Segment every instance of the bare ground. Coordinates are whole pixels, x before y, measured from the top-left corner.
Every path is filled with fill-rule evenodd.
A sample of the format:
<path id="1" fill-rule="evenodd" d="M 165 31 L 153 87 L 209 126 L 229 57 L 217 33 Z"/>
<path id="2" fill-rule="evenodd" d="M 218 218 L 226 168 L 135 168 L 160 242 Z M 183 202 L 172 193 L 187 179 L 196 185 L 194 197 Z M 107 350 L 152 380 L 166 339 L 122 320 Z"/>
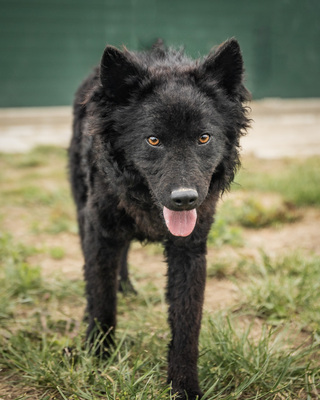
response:
<path id="1" fill-rule="evenodd" d="M 297 250 L 309 254 L 320 254 L 319 228 L 320 224 L 320 210 L 312 208 L 306 208 L 301 211 L 301 217 L 298 221 L 276 227 L 270 227 L 262 229 L 244 229 L 242 233 L 244 238 L 244 247 L 233 247 L 226 245 L 219 248 L 209 247 L 207 258 L 208 265 L 220 260 L 227 260 L 231 263 L 244 259 L 259 259 L 262 250 L 271 256 L 284 255 Z M 83 271 L 82 272 L 83 260 L 77 234 L 65 233 L 54 235 L 44 233 L 31 235 L 28 230 L 28 218 L 30 217 L 22 207 L 13 207 L 7 211 L 3 221 L 3 229 L 12 233 L 17 240 L 27 244 L 45 249 L 56 247 L 62 247 L 66 250 L 62 260 L 56 260 L 49 256 L 47 252 L 41 252 L 31 258 L 31 262 L 42 267 L 44 276 L 49 277 L 53 275 L 62 275 L 70 279 L 82 279 Z M 138 243 L 133 243 L 129 256 L 129 263 L 136 289 L 147 284 L 152 284 L 164 290 L 166 282 L 166 265 L 160 246 L 151 245 L 143 246 Z M 225 279 L 210 278 L 207 282 L 205 301 L 205 307 L 209 312 L 230 306 L 236 302 L 238 289 L 234 283 Z"/>

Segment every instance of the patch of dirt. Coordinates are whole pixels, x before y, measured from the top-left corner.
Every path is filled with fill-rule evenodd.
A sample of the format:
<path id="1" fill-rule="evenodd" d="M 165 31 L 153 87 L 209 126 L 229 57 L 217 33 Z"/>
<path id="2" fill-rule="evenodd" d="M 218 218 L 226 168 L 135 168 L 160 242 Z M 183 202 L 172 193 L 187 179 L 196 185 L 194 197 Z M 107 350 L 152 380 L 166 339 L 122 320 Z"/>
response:
<path id="1" fill-rule="evenodd" d="M 220 248 L 209 248 L 207 258 L 209 264 L 222 259 L 232 262 L 245 258 L 259 259 L 262 250 L 271 256 L 284 255 L 296 250 L 320 255 L 320 210 L 315 208 L 309 208 L 302 210 L 300 219 L 296 222 L 279 226 L 260 229 L 243 229 L 244 246 L 239 248 L 227 246 Z M 23 207 L 13 207 L 7 210 L 2 222 L 3 228 L 13 234 L 16 240 L 26 244 L 46 249 L 61 247 L 66 251 L 62 260 L 53 259 L 46 250 L 31 257 L 30 262 L 41 266 L 46 277 L 61 274 L 69 279 L 83 279 L 83 260 L 78 235 L 69 233 L 64 233 L 53 235 L 43 233 L 31 236 L 28 224 L 28 215 Z M 152 246 L 142 246 L 137 243 L 133 243 L 129 255 L 129 264 L 137 290 L 146 284 L 152 284 L 165 291 L 167 267 L 160 247 Z M 212 311 L 231 306 L 236 303 L 238 290 L 235 284 L 228 280 L 209 278 L 207 282 L 205 302 L 205 309 Z"/>
<path id="2" fill-rule="evenodd" d="M 284 225 L 274 228 L 267 228 L 258 230 L 244 230 L 244 236 L 245 248 L 254 255 L 262 249 L 272 256 L 279 254 L 288 253 L 294 251 L 303 251 L 320 255 L 320 210 L 316 209 L 306 209 L 301 212 L 302 218 L 294 223 Z"/>
<path id="3" fill-rule="evenodd" d="M 154 245 L 148 246 L 142 246 L 138 243 L 132 243 L 130 251 L 128 260 L 130 269 L 134 272 L 134 277 L 140 284 L 153 283 L 160 286 L 160 285 L 165 286 L 167 269 L 161 246 L 155 248 Z"/>
<path id="4" fill-rule="evenodd" d="M 238 289 L 236 285 L 231 281 L 226 279 L 220 280 L 213 278 L 207 280 L 206 287 L 205 296 L 205 300 L 204 309 L 208 311 L 214 311 L 221 310 L 225 308 L 229 307 L 235 304 L 238 294 Z"/>
<path id="5" fill-rule="evenodd" d="M 37 235 L 36 238 L 37 242 L 43 244 L 44 247 L 49 249 L 57 247 L 65 249 L 65 256 L 61 259 L 55 259 L 46 254 L 41 253 L 32 257 L 30 261 L 33 263 L 41 266 L 45 275 L 49 276 L 53 274 L 62 274 L 69 279 L 81 279 L 83 275 L 83 261 L 78 234 L 62 233 L 57 235 L 43 234 Z"/>
<path id="6" fill-rule="evenodd" d="M 3 371 L 0 370 L 0 400 L 13 400 L 26 397 L 36 400 L 41 398 L 43 394 L 43 391 L 39 391 L 35 388 L 22 386 L 19 384 L 20 380 L 20 376 L 12 376 L 8 377 L 8 375 L 2 375 Z M 54 396 L 47 398 L 53 399 Z"/>

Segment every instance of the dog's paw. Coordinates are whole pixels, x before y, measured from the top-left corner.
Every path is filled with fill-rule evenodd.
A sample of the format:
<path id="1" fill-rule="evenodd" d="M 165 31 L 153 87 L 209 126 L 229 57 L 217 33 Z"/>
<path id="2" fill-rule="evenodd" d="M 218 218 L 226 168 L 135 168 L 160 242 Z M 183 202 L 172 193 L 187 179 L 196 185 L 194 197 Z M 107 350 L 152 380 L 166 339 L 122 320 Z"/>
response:
<path id="1" fill-rule="evenodd" d="M 187 390 L 189 391 L 183 390 L 185 391 L 179 391 L 175 394 L 177 394 L 177 397 L 173 397 L 177 400 L 199 400 L 202 398 L 203 394 L 201 391 L 197 390 Z"/>
<path id="2" fill-rule="evenodd" d="M 137 292 L 129 279 L 127 280 L 122 280 L 120 279 L 118 288 L 119 292 L 123 293 L 124 296 L 131 295 L 137 295 Z"/>

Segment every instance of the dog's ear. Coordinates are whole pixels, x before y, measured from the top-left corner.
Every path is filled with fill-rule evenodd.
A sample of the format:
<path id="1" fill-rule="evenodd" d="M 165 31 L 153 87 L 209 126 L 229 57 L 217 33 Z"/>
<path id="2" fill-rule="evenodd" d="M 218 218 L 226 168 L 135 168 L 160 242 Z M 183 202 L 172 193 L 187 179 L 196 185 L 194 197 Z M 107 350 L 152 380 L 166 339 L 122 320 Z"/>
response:
<path id="1" fill-rule="evenodd" d="M 164 58 L 166 54 L 166 50 L 167 50 L 163 40 L 164 39 L 158 38 L 154 43 L 151 48 L 151 49 L 154 53 L 155 54 L 160 58 Z"/>
<path id="2" fill-rule="evenodd" d="M 235 39 L 230 39 L 221 44 L 214 53 L 212 53 L 206 58 L 201 67 L 201 72 L 202 78 L 208 79 L 214 81 L 227 92 L 228 95 L 232 96 L 237 93 L 243 79 L 243 61 L 238 41 Z"/>
<path id="3" fill-rule="evenodd" d="M 126 50 L 123 52 L 112 46 L 107 46 L 102 57 L 100 67 L 100 78 L 102 86 L 103 86 L 108 97 L 116 102 L 125 102 L 130 96 L 133 90 L 134 90 L 138 87 L 144 72 L 143 70 L 134 59 L 132 55 Z"/>

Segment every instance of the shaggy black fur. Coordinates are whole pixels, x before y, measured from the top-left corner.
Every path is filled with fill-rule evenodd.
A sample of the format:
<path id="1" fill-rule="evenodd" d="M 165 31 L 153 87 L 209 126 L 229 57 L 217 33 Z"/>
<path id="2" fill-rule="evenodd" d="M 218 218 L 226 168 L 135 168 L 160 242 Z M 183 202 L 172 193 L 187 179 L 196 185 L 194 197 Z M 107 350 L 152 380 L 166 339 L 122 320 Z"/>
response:
<path id="1" fill-rule="evenodd" d="M 172 392 L 179 393 L 181 400 L 201 398 L 197 373 L 198 343 L 206 276 L 206 243 L 218 199 L 223 191 L 229 187 L 239 163 L 239 139 L 249 125 L 245 104 L 250 97 L 243 84 L 243 62 L 238 42 L 232 38 L 221 45 L 204 59 L 196 61 L 186 57 L 183 52 L 165 48 L 159 40 L 149 52 L 131 52 L 107 46 L 100 64 L 78 90 L 74 105 L 74 131 L 69 153 L 72 191 L 76 203 L 82 248 L 85 260 L 85 274 L 88 305 L 88 338 L 98 324 L 103 331 L 109 333 L 104 345 L 113 342 L 116 319 L 117 289 L 131 287 L 127 267 L 127 255 L 130 243 L 133 239 L 163 242 L 168 266 L 167 300 L 169 304 L 169 321 L 172 333 L 168 358 L 168 382 L 172 384 Z M 192 234 L 178 235 L 171 233 L 172 221 L 166 224 L 163 214 L 164 207 L 175 216 L 194 208 L 198 214 Z"/>

